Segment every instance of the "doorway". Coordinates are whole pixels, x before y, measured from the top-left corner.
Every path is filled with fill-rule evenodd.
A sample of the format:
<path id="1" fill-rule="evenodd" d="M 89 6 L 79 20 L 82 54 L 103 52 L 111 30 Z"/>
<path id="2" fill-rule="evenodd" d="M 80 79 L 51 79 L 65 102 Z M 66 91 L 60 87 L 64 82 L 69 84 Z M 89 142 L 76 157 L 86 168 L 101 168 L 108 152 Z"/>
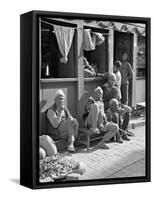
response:
<path id="1" fill-rule="evenodd" d="M 127 52 L 128 54 L 128 61 L 131 65 L 131 66 L 133 70 L 133 45 L 134 39 L 133 34 L 129 33 L 125 33 L 116 31 L 114 31 L 114 61 L 116 60 L 120 60 L 121 62 L 121 56 L 123 52 Z M 133 80 L 129 82 L 129 94 L 128 105 L 131 106 L 132 106 L 133 92 Z"/>

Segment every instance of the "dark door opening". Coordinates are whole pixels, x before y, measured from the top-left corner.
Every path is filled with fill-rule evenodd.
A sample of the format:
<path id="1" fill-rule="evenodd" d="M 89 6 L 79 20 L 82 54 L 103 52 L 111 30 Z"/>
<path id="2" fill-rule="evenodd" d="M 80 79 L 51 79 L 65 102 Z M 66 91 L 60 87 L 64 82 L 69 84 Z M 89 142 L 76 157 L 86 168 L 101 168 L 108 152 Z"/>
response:
<path id="1" fill-rule="evenodd" d="M 116 60 L 120 60 L 121 62 L 122 54 L 123 52 L 127 52 L 128 54 L 128 61 L 131 65 L 133 70 L 133 44 L 134 40 L 133 38 L 133 34 L 129 33 L 125 33 L 116 31 L 114 33 L 114 61 Z M 128 105 L 131 106 L 132 106 L 133 89 L 133 81 L 130 81 L 129 84 L 129 96 Z"/>

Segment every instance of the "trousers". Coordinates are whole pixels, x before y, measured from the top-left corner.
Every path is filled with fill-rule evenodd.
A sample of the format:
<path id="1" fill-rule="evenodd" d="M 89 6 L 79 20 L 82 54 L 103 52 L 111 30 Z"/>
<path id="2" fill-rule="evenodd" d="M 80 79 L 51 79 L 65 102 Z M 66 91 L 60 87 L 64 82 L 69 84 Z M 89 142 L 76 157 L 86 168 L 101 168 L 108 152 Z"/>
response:
<path id="1" fill-rule="evenodd" d="M 125 83 L 127 84 L 122 84 L 121 87 L 121 95 L 122 97 L 121 102 L 123 104 L 128 105 L 128 92 L 129 84 Z"/>
<path id="2" fill-rule="evenodd" d="M 101 131 L 105 132 L 103 139 L 104 141 L 108 141 L 115 136 L 119 128 L 120 127 L 116 124 L 112 122 L 108 122 L 104 123 L 105 113 L 98 108 L 100 107 L 96 104 L 92 104 L 91 107 L 90 111 L 87 118 L 87 123 L 89 128 L 96 128 L 100 129 L 101 127 Z"/>
<path id="3" fill-rule="evenodd" d="M 69 143 L 73 143 L 75 141 L 75 137 L 76 139 L 78 135 L 78 130 L 79 126 L 77 120 L 75 119 L 71 119 L 69 118 L 66 120 L 61 124 L 60 124 L 58 128 L 59 136 L 60 139 L 67 139 Z"/>

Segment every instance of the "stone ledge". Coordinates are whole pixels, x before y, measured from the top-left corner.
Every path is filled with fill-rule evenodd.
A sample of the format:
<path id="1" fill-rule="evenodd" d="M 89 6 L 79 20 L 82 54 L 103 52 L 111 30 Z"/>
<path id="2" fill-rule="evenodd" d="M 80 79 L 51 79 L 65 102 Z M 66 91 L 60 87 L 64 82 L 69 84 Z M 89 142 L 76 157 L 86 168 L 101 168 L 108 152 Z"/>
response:
<path id="1" fill-rule="evenodd" d="M 129 129 L 134 129 L 138 127 L 144 126 L 145 124 L 145 119 L 143 120 L 138 120 L 134 121 L 136 120 L 131 120 L 129 124 Z"/>

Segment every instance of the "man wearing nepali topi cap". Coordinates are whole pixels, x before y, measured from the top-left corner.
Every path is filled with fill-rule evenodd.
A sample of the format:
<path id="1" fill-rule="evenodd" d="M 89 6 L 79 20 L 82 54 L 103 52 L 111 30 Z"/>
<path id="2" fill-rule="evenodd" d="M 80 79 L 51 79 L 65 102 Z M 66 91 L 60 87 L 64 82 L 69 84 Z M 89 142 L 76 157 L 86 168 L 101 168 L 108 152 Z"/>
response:
<path id="1" fill-rule="evenodd" d="M 54 103 L 47 111 L 47 117 L 49 121 L 50 125 L 50 132 L 52 132 L 52 133 L 51 137 L 54 139 L 63 139 L 68 140 L 68 151 L 75 151 L 74 146 L 74 142 L 76 137 L 77 139 L 78 131 L 78 125 L 79 127 L 77 120 L 73 118 L 69 111 L 64 105 L 65 95 L 63 91 L 64 90 L 58 89 L 56 92 L 54 99 L 55 102 Z"/>
<path id="2" fill-rule="evenodd" d="M 89 128 L 93 133 L 98 134 L 102 133 L 104 134 L 103 138 L 95 147 L 107 149 L 110 148 L 106 145 L 106 141 L 107 142 L 115 136 L 117 136 L 119 127 L 118 126 L 118 125 L 112 122 L 108 122 L 106 116 L 104 109 L 103 96 L 103 92 L 102 88 L 98 86 L 99 87 L 95 88 L 92 95 L 88 100 L 85 106 L 85 113 L 83 117 L 84 117 L 86 122 L 87 122 L 87 128 Z M 119 142 L 119 134 L 116 141 Z"/>

